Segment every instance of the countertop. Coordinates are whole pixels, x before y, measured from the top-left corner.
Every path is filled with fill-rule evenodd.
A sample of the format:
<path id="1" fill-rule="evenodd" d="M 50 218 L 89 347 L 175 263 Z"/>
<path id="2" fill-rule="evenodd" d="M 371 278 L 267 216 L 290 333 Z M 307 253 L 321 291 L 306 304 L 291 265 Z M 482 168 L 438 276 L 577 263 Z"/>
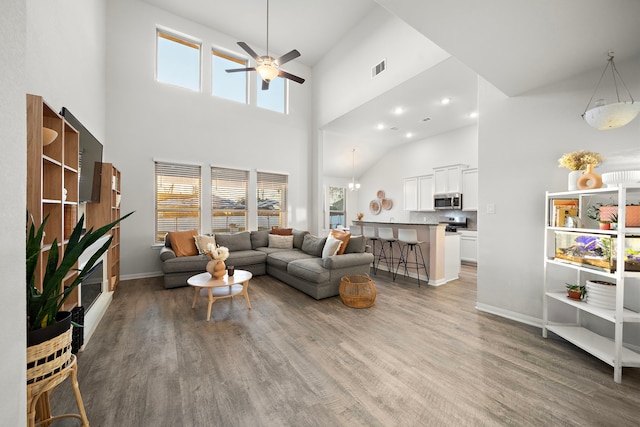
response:
<path id="1" fill-rule="evenodd" d="M 393 221 L 395 222 L 383 221 L 362 221 L 354 220 L 353 222 L 357 224 L 378 224 L 399 225 L 422 225 L 426 226 L 431 225 L 438 225 L 439 223 L 416 222 L 399 222 Z"/>

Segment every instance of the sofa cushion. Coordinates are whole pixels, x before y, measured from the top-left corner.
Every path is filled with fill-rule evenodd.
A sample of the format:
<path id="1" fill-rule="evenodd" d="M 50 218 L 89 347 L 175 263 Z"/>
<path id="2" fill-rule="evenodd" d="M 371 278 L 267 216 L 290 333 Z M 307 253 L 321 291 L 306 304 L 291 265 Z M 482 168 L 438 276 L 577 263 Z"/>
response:
<path id="1" fill-rule="evenodd" d="M 177 257 L 198 255 L 198 252 L 195 242 L 194 237 L 199 234 L 198 230 L 194 229 L 193 230 L 177 231 L 168 232 L 168 235 L 171 246 Z"/>
<path id="2" fill-rule="evenodd" d="M 250 234 L 251 245 L 252 249 L 256 249 L 262 247 L 267 247 L 269 243 L 268 238 L 269 234 L 269 230 L 262 230 L 258 231 L 251 231 Z"/>
<path id="3" fill-rule="evenodd" d="M 332 270 L 348 268 L 371 264 L 373 262 L 374 258 L 373 254 L 369 253 L 355 254 L 348 254 L 338 255 L 321 259 L 322 263 L 322 266 L 330 270 Z"/>
<path id="4" fill-rule="evenodd" d="M 298 230 L 294 229 L 293 232 L 294 240 L 293 247 L 297 249 L 301 249 L 305 235 L 310 234 L 308 231 L 302 230 Z"/>
<path id="5" fill-rule="evenodd" d="M 285 249 L 293 249 L 293 235 L 277 235 L 272 234 L 268 235 L 269 243 L 268 247 L 272 248 Z"/>
<path id="6" fill-rule="evenodd" d="M 293 261 L 304 259 L 310 259 L 315 257 L 299 250 L 276 250 L 276 252 L 271 252 L 267 258 L 267 264 L 278 268 L 284 270 L 286 270 L 289 263 Z"/>
<path id="7" fill-rule="evenodd" d="M 288 264 L 287 271 L 290 275 L 294 276 L 312 283 L 320 284 L 328 282 L 330 279 L 330 271 L 323 267 L 321 258 L 310 258 L 308 259 L 303 259 L 292 261 Z"/>
<path id="8" fill-rule="evenodd" d="M 301 249 L 304 252 L 312 256 L 321 257 L 324 246 L 325 245 L 326 237 L 320 237 L 309 234 L 304 236 L 304 237 Z"/>
<path id="9" fill-rule="evenodd" d="M 329 236 L 335 239 L 342 241 L 343 243 L 340 247 L 337 253 L 339 255 L 343 254 L 348 246 L 351 235 L 350 233 L 345 232 L 333 229 L 329 232 Z"/>
<path id="10" fill-rule="evenodd" d="M 193 272 L 193 274 L 197 274 L 199 272 L 204 272 L 206 268 L 206 264 L 211 260 L 207 255 L 195 255 L 193 256 L 188 256 L 178 257 L 164 261 L 162 265 L 163 273 L 167 274 L 170 273 Z"/>
<path id="11" fill-rule="evenodd" d="M 230 252 L 229 257 L 225 260 L 225 264 L 228 266 L 232 265 L 238 268 L 242 269 L 242 266 L 265 263 L 267 256 L 264 252 L 253 250 L 245 250 L 243 251 L 238 251 Z"/>
<path id="12" fill-rule="evenodd" d="M 343 254 L 356 253 L 364 253 L 366 249 L 366 237 L 362 235 L 356 236 L 352 235 L 346 248 Z"/>
<path id="13" fill-rule="evenodd" d="M 322 254 L 322 258 L 337 255 L 340 249 L 343 244 L 343 241 L 334 238 L 330 236 L 326 239 L 323 249 Z"/>
<path id="14" fill-rule="evenodd" d="M 194 237 L 196 246 L 200 254 L 206 253 L 209 242 L 213 244 L 214 248 L 216 247 L 216 241 L 214 236 L 200 235 Z"/>
<path id="15" fill-rule="evenodd" d="M 288 236 L 292 235 L 293 229 L 291 228 L 276 228 L 271 230 L 270 234 L 277 235 Z"/>
<path id="16" fill-rule="evenodd" d="M 230 252 L 247 250 L 251 250 L 252 248 L 251 240 L 250 236 L 250 232 L 244 231 L 245 232 L 231 233 L 216 233 L 215 236 L 217 244 L 228 248 Z"/>

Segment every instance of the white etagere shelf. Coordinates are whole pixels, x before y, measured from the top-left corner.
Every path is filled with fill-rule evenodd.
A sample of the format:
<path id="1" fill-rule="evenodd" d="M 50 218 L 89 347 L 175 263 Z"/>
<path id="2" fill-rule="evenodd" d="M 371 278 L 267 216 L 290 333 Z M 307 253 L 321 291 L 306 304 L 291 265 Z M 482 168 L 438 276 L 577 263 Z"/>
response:
<path id="1" fill-rule="evenodd" d="M 624 254 L 626 239 L 631 236 L 640 237 L 640 227 L 625 227 L 625 205 L 630 201 L 637 203 L 640 198 L 640 184 L 631 184 L 590 190 L 547 192 L 545 213 L 544 264 L 543 337 L 550 331 L 614 367 L 614 381 L 620 383 L 622 379 L 622 367 L 640 367 L 640 353 L 623 342 L 623 327 L 625 323 L 640 323 L 640 307 L 624 307 L 625 286 L 640 286 L 640 272 L 625 271 L 625 256 L 618 256 L 614 271 L 576 263 L 555 257 L 555 236 L 557 231 L 615 238 L 615 249 L 617 254 Z M 615 309 L 604 309 L 583 301 L 570 300 L 563 289 L 564 283 L 553 276 L 558 268 L 573 270 L 575 274 L 575 282 L 584 285 L 586 280 L 594 276 L 616 283 Z M 617 203 L 620 224 L 617 230 L 603 230 L 588 227 L 595 224 L 585 218 L 588 205 L 610 201 Z M 581 228 L 572 228 L 557 226 L 554 222 L 553 199 L 574 199 L 578 201 L 577 209 Z M 614 327 L 614 337 L 602 336 L 587 328 L 583 322 L 583 312 L 612 323 Z M 575 315 L 575 322 L 570 323 L 551 322 L 549 306 L 550 301 L 554 301 L 554 310 L 572 310 Z"/>

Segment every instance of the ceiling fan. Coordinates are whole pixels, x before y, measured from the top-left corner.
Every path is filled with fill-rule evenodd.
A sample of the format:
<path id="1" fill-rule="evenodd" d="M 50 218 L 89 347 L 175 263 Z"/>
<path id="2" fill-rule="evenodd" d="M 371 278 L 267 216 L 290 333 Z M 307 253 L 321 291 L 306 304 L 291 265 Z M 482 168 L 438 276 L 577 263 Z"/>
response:
<path id="1" fill-rule="evenodd" d="M 267 0 L 267 22 L 266 55 L 260 56 L 250 47 L 244 42 L 238 42 L 237 44 L 251 56 L 258 64 L 254 67 L 235 69 L 230 69 L 224 70 L 229 73 L 234 72 L 242 72 L 257 71 L 262 79 L 262 90 L 268 90 L 269 84 L 274 78 L 279 77 L 285 78 L 301 84 L 305 81 L 304 79 L 289 73 L 284 70 L 280 69 L 280 66 L 300 56 L 300 53 L 295 49 L 283 55 L 277 59 L 269 56 L 269 0 Z"/>

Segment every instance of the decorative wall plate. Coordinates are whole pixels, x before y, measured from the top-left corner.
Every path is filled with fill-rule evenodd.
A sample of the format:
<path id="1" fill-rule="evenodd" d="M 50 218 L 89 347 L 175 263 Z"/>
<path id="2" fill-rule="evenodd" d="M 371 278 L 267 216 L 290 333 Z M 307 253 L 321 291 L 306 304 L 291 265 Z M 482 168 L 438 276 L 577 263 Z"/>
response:
<path id="1" fill-rule="evenodd" d="M 384 199 L 385 197 L 385 192 L 382 190 L 378 190 L 377 193 L 377 198 L 380 199 Z"/>
<path id="2" fill-rule="evenodd" d="M 369 205 L 369 208 L 372 214 L 377 215 L 380 213 L 381 209 L 381 205 L 379 201 L 377 200 L 372 200 Z"/>
<path id="3" fill-rule="evenodd" d="M 389 210 L 393 207 L 393 203 L 391 199 L 382 199 L 381 204 L 383 209 L 385 210 Z"/>

